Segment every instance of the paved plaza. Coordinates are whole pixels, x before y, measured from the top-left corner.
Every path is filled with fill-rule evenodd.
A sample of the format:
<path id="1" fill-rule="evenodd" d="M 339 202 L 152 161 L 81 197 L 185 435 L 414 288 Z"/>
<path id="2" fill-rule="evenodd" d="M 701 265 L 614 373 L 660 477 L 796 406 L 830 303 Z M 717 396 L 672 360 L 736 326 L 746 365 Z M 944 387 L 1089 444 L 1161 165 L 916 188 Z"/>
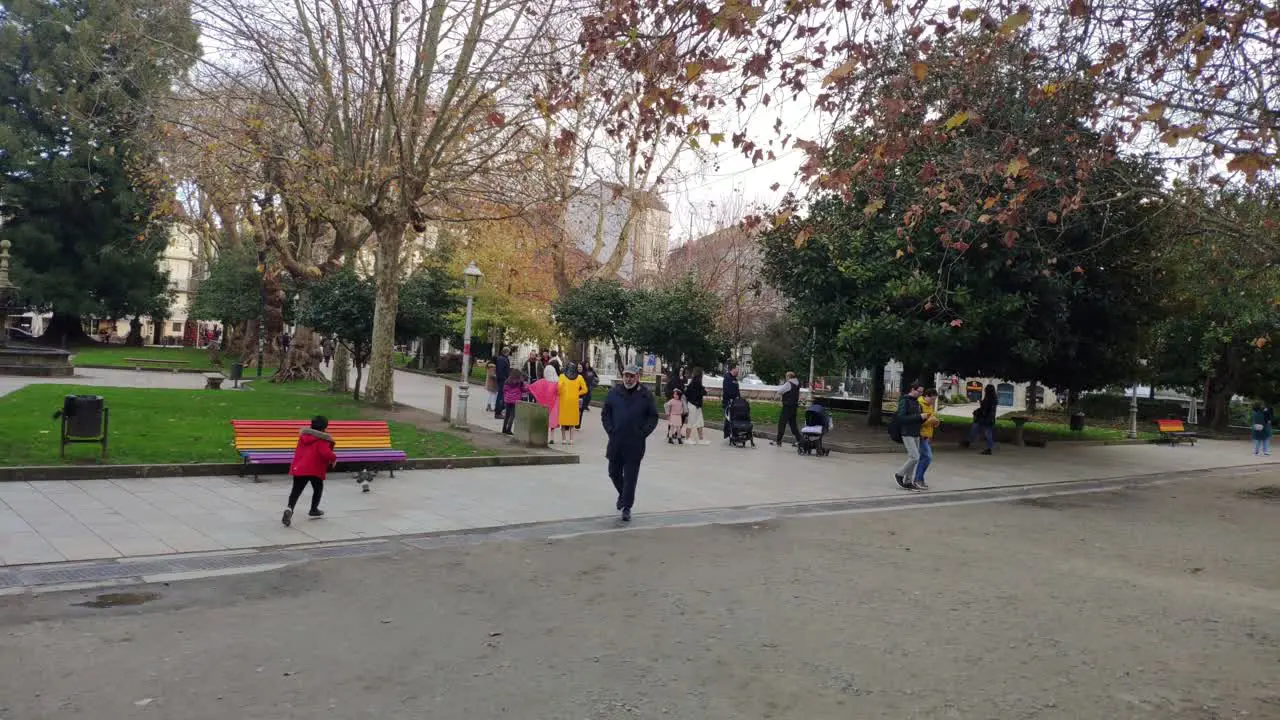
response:
<path id="1" fill-rule="evenodd" d="M 581 455 L 581 465 L 397 472 L 395 479 L 380 475 L 372 492 L 364 495 L 346 473 L 332 474 L 325 490 L 324 519 L 296 518 L 293 528 L 282 528 L 278 519 L 289 487 L 283 474 L 261 483 L 234 477 L 171 478 L 0 483 L 0 565 L 103 559 L 324 542 L 594 517 L 611 524 L 615 494 L 605 475 L 604 441 L 597 410 L 586 415 L 583 437 L 568 450 Z M 661 426 L 650 441 L 638 494 L 636 526 L 643 526 L 645 513 L 876 497 L 898 493 L 890 475 L 903 459 L 898 454 L 834 455 L 825 458 L 805 457 L 761 443 L 757 449 L 727 448 L 714 434 L 712 446 L 672 446 L 665 443 Z M 1206 441 L 1195 447 L 1073 445 L 1059 442 L 1043 449 L 1003 447 L 992 457 L 941 447 L 929 476 L 934 492 L 1035 483 L 1108 478 L 1258 464 L 1247 443 Z M 165 373 L 89 370 L 72 382 L 118 386 L 199 387 L 202 377 Z M 399 402 L 435 412 L 442 408 L 444 380 L 397 372 L 396 393 Z M 471 420 L 482 428 L 495 429 L 498 423 L 482 412 L 484 393 L 473 393 Z M 26 383 L 6 378 L 0 394 Z"/>

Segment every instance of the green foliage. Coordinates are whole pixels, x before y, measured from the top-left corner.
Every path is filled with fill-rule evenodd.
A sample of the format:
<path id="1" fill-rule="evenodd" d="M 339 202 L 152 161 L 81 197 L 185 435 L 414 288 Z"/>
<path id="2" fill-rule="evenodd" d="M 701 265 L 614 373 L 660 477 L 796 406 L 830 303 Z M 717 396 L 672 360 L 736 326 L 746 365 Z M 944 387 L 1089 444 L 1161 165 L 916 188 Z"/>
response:
<path id="1" fill-rule="evenodd" d="M 446 335 L 452 328 L 465 301 L 460 294 L 462 283 L 459 277 L 450 273 L 443 265 L 429 264 L 418 269 L 406 279 L 399 289 L 396 323 L 396 341 L 407 343 L 414 339 Z"/>
<path id="2" fill-rule="evenodd" d="M 615 280 L 589 279 L 581 285 L 562 295 L 552 305 L 552 311 L 556 324 L 575 340 L 603 339 L 609 341 L 619 359 L 623 335 L 633 311 L 633 293 Z"/>
<path id="3" fill-rule="evenodd" d="M 655 290 L 631 290 L 630 316 L 622 332 L 624 342 L 642 351 L 655 353 L 671 364 L 713 366 L 728 355 L 728 343 L 717 333 L 715 313 L 718 302 L 714 293 L 698 286 L 690 275 L 675 283 Z"/>
<path id="4" fill-rule="evenodd" d="M 201 281 L 193 299 L 190 312 L 193 317 L 203 320 L 217 320 L 229 326 L 258 318 L 261 311 L 261 299 L 262 277 L 257 268 L 256 252 L 250 247 L 226 248 L 210 266 L 208 277 Z"/>
<path id="5" fill-rule="evenodd" d="M 751 358 L 753 372 L 766 382 L 773 384 L 780 383 L 787 372 L 792 371 L 803 377 L 807 375 L 811 352 L 815 349 L 819 351 L 814 358 L 816 375 L 838 374 L 841 370 L 841 364 L 838 359 L 821 351 L 832 347 L 831 343 L 820 343 L 815 347 L 813 330 L 795 318 L 784 316 L 777 318 L 765 326 L 753 346 Z"/>
<path id="6" fill-rule="evenodd" d="M 350 353 L 357 372 L 354 394 L 358 398 L 363 367 L 368 363 L 372 347 L 375 300 L 375 288 L 372 280 L 359 278 L 350 268 L 344 268 L 306 287 L 298 313 L 298 322 L 324 335 L 335 337 Z"/>
<path id="7" fill-rule="evenodd" d="M 0 122 L 0 211 L 12 216 L 4 232 L 14 243 L 14 275 L 29 304 L 65 316 L 121 317 L 145 314 L 160 318 L 168 313 L 167 277 L 156 267 L 167 241 L 166 205 L 171 202 L 168 184 L 157 179 L 154 145 L 146 134 L 154 128 L 150 107 L 152 94 L 167 91 L 173 77 L 187 68 L 196 49 L 196 33 L 186 5 L 135 0 L 16 0 L 0 10 Z"/>

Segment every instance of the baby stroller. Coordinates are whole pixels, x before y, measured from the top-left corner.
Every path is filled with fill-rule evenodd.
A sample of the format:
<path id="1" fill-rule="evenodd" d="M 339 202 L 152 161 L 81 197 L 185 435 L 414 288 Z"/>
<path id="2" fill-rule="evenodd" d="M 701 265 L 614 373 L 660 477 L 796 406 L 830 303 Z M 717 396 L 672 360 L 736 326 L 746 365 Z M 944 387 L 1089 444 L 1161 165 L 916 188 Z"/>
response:
<path id="1" fill-rule="evenodd" d="M 755 448 L 753 431 L 754 427 L 751 418 L 750 403 L 744 398 L 738 397 L 731 402 L 727 415 L 727 421 L 729 425 L 729 439 L 731 445 L 745 448 L 749 442 Z"/>
<path id="2" fill-rule="evenodd" d="M 824 407 L 814 402 L 807 408 L 805 416 L 805 424 L 800 431 L 800 439 L 797 445 L 797 453 L 803 455 L 816 454 L 820 456 L 829 455 L 830 451 L 824 447 L 823 438 L 833 426 L 833 422 Z"/>

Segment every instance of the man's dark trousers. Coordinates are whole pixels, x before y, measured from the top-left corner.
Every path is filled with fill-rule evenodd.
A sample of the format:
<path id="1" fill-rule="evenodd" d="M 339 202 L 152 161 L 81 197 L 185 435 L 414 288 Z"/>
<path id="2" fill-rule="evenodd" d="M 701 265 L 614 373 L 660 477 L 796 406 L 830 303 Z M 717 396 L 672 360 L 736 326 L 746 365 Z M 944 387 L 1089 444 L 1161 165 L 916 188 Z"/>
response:
<path id="1" fill-rule="evenodd" d="M 609 477 L 618 493 L 620 509 L 631 509 L 634 503 L 640 465 L 643 458 L 643 452 L 637 453 L 633 451 L 617 451 L 609 461 L 608 470 Z"/>
<path id="2" fill-rule="evenodd" d="M 776 444 L 781 446 L 784 430 L 788 425 L 796 443 L 800 440 L 797 422 L 797 407 L 793 406 L 789 407 L 784 405 L 781 410 L 777 431 Z"/>

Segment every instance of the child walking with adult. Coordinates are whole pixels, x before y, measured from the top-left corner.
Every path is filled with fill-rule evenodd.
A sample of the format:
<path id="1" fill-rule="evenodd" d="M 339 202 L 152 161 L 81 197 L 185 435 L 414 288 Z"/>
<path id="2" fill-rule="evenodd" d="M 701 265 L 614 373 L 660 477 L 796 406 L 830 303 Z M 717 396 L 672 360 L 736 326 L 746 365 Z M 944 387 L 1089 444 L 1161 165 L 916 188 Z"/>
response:
<path id="1" fill-rule="evenodd" d="M 335 440 L 325 432 L 329 421 L 323 416 L 316 416 L 311 420 L 310 427 L 301 429 L 289 473 L 293 476 L 293 482 L 287 505 L 282 517 L 283 526 L 290 526 L 296 504 L 306 486 L 310 484 L 312 489 L 311 506 L 308 515 L 313 518 L 323 516 L 324 512 L 319 506 L 323 491 L 323 484 L 329 469 L 336 465 Z"/>
<path id="2" fill-rule="evenodd" d="M 920 431 L 920 457 L 917 464 L 914 484 L 917 489 L 929 489 L 925 479 L 925 475 L 932 462 L 933 457 L 932 444 L 935 428 L 939 426 L 941 422 L 937 414 L 938 391 L 929 387 L 918 400 L 923 421 Z"/>
<path id="3" fill-rule="evenodd" d="M 685 407 L 682 391 L 678 388 L 673 388 L 671 397 L 664 406 L 668 426 L 667 439 L 669 444 L 678 444 L 683 445 L 683 439 L 682 432 Z"/>
<path id="4" fill-rule="evenodd" d="M 685 438 L 690 440 L 693 445 L 708 445 L 709 441 L 704 438 L 704 421 L 703 404 L 707 393 L 703 384 L 703 374 L 701 369 L 694 367 L 682 397 L 687 415 L 683 420 Z M 696 429 L 697 439 L 693 440 L 693 434 Z"/>
<path id="5" fill-rule="evenodd" d="M 503 415 L 503 424 L 502 433 L 506 435 L 513 435 L 512 430 L 516 409 L 521 400 L 528 391 L 528 385 L 524 380 L 523 373 L 519 370 L 511 370 L 506 382 L 502 385 Z"/>
<path id="6" fill-rule="evenodd" d="M 499 383 L 497 375 L 497 364 L 491 361 L 486 366 L 486 375 L 485 386 L 487 394 L 485 412 L 493 412 L 498 405 Z"/>
<path id="7" fill-rule="evenodd" d="M 915 475 L 920 456 L 920 433 L 923 421 L 919 400 L 923 387 L 918 384 L 913 384 L 908 392 L 902 395 L 892 422 L 896 424 L 902 443 L 907 454 L 907 459 L 902 466 L 895 474 L 895 480 L 901 488 L 911 490 L 918 489 L 915 484 Z"/>

